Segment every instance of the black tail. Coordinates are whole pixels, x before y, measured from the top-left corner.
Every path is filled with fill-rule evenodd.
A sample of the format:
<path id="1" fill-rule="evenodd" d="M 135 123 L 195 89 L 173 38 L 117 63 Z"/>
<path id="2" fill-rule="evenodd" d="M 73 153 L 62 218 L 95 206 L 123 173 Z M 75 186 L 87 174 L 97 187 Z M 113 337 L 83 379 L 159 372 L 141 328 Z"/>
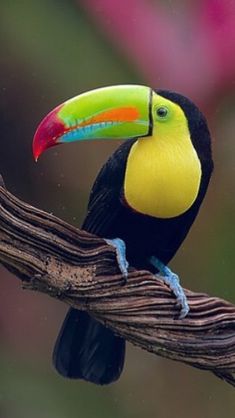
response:
<path id="1" fill-rule="evenodd" d="M 108 384 L 118 379 L 123 369 L 125 354 L 125 340 L 117 336 L 109 329 L 104 326 L 84 312 L 74 309 L 70 309 L 67 314 L 56 342 L 53 355 L 53 362 L 58 372 L 65 377 L 83 379 L 98 384 Z"/>

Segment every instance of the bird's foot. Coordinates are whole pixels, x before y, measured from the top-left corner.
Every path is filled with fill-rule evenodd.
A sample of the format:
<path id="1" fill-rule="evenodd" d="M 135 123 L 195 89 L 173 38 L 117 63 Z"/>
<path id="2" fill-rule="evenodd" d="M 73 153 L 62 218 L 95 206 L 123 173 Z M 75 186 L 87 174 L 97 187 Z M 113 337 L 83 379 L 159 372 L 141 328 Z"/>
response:
<path id="1" fill-rule="evenodd" d="M 167 284 L 174 294 L 176 298 L 177 302 L 181 308 L 179 318 L 182 319 L 186 317 L 189 311 L 189 307 L 186 296 L 182 287 L 180 284 L 180 281 L 178 275 L 174 273 L 163 263 L 155 257 L 154 256 L 150 258 L 150 260 L 151 264 L 158 269 L 161 277 L 163 281 Z"/>
<path id="2" fill-rule="evenodd" d="M 126 247 L 125 243 L 122 239 L 118 238 L 114 238 L 116 239 L 103 239 L 107 242 L 106 243 L 112 246 L 116 249 L 117 261 L 121 272 L 125 278 L 126 279 L 128 275 L 128 270 L 129 264 L 126 258 Z"/>

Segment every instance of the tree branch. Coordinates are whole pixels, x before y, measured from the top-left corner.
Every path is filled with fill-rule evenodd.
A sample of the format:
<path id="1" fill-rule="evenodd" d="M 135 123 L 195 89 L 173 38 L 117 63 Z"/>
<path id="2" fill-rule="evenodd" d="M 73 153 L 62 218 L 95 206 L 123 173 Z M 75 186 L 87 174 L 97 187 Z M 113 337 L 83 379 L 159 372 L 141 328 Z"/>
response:
<path id="1" fill-rule="evenodd" d="M 149 272 L 131 269 L 126 283 L 120 274 L 116 260 L 115 250 L 102 239 L 77 229 L 52 215 L 44 212 L 21 201 L 6 190 L 0 178 L 0 262 L 22 280 L 23 287 L 45 293 L 81 310 L 85 310 L 101 322 L 111 328 L 118 334 L 135 345 L 161 356 L 186 363 L 195 367 L 209 370 L 235 387 L 235 324 L 235 306 L 221 299 L 185 290 L 190 306 L 190 314 L 183 320 L 177 319 L 179 312 L 175 305 L 175 299 L 168 287 Z"/>

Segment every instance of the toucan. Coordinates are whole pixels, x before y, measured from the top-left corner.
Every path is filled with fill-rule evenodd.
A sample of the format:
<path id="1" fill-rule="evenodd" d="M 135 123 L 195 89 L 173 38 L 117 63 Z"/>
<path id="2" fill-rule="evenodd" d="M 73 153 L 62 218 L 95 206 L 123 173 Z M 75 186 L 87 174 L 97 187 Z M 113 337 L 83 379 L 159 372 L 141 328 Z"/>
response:
<path id="1" fill-rule="evenodd" d="M 125 140 L 103 166 L 95 181 L 90 194 L 87 213 L 82 228 L 107 240 L 108 244 L 115 246 L 119 267 L 127 281 L 128 265 L 139 269 L 146 269 L 154 273 L 159 273 L 165 283 L 171 288 L 181 309 L 179 314 L 182 319 L 188 314 L 189 308 L 187 300 L 178 278 L 167 266 L 185 238 L 198 212 L 205 195 L 213 169 L 210 133 L 204 116 L 192 101 L 180 94 L 171 91 L 157 90 L 141 85 L 118 85 L 101 88 L 86 92 L 66 101 L 54 109 L 43 119 L 35 133 L 33 141 L 33 152 L 35 160 L 48 148 L 64 143 L 82 140 L 111 139 L 121 139 Z M 65 377 L 85 380 L 98 384 L 108 384 L 117 380 L 123 369 L 125 354 L 125 340 L 98 322 L 87 313 L 71 308 L 68 312 L 56 342 L 53 357 L 54 364 L 58 372 Z"/>

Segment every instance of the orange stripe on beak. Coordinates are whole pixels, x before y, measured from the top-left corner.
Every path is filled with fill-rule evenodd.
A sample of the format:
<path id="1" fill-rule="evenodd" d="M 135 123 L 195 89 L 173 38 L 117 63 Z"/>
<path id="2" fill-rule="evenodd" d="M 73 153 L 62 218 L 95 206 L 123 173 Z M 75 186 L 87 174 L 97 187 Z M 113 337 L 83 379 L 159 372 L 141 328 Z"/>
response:
<path id="1" fill-rule="evenodd" d="M 79 126 L 85 126 L 98 123 L 105 122 L 131 122 L 137 120 L 140 115 L 138 110 L 134 107 L 123 107 L 121 108 L 108 110 L 90 118 L 79 124 Z"/>

